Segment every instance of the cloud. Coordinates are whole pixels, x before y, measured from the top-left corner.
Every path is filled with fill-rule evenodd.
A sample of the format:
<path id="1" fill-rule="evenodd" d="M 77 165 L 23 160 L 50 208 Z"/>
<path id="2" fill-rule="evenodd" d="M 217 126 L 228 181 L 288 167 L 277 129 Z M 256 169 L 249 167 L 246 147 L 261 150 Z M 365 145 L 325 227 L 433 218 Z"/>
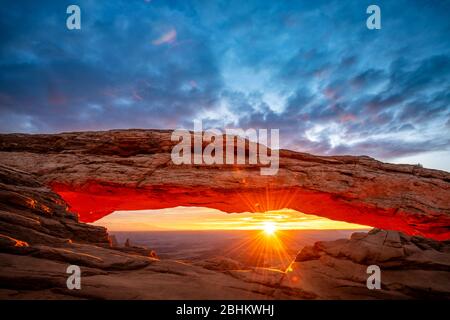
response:
<path id="1" fill-rule="evenodd" d="M 176 10 L 170 10 L 162 14 L 149 14 L 146 8 L 136 3 L 129 7 L 131 15 L 120 14 L 120 4 L 107 6 L 88 2 L 81 5 L 82 11 L 90 12 L 93 19 L 84 18 L 82 30 L 78 33 L 71 33 L 62 24 L 60 28 L 53 27 L 51 33 L 44 33 L 41 28 L 42 22 L 57 20 L 58 11 L 52 3 L 37 8 L 32 16 L 12 7 L 13 12 L 24 15 L 24 23 L 16 27 L 14 20 L 6 16 L 1 19 L 8 26 L 7 30 L 15 35 L 2 44 L 0 54 L 2 61 L 0 79 L 0 115 L 4 120 L 0 131 L 51 132 L 77 130 L 98 130 L 112 128 L 168 128 L 178 126 L 203 108 L 209 108 L 214 102 L 222 84 L 216 60 L 203 33 L 197 30 L 187 18 L 180 16 L 175 21 L 186 37 L 192 39 L 191 43 L 173 48 L 152 45 L 148 39 L 152 24 L 155 30 L 178 14 Z M 170 32 L 163 40 L 169 41 L 172 36 Z"/>
<path id="2" fill-rule="evenodd" d="M 368 30 L 365 25 L 367 3 L 359 1 L 245 1 L 228 1 L 226 7 L 217 2 L 136 2 L 122 1 L 103 3 L 79 0 L 83 18 L 81 30 L 70 31 L 65 28 L 65 5 L 49 1 L 27 2 L 27 11 L 13 0 L 8 0 L 0 14 L 0 132 L 48 132 L 121 128 L 191 128 L 193 119 L 204 119 L 206 126 L 228 127 L 280 128 L 282 146 L 320 154 L 363 154 L 387 160 L 397 157 L 450 149 L 448 138 L 450 125 L 450 43 L 445 40 L 450 30 L 450 23 L 445 14 L 450 8 L 449 2 L 437 1 L 431 5 L 421 1 L 380 1 L 384 28 L 378 31 Z"/>
<path id="3" fill-rule="evenodd" d="M 158 38 L 152 41 L 152 44 L 157 45 L 159 45 L 167 43 L 171 43 L 175 41 L 177 34 L 176 30 L 172 28 L 170 30 L 163 34 Z"/>

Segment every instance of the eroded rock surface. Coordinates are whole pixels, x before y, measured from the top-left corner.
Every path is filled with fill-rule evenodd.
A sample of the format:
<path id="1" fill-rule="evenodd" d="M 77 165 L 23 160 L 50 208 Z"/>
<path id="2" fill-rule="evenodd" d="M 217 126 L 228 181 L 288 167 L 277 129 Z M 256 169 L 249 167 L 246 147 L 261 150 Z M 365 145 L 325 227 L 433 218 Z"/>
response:
<path id="1" fill-rule="evenodd" d="M 152 250 L 131 245 L 127 246 L 112 246 L 105 228 L 93 226 L 79 222 L 76 215 L 67 210 L 67 205 L 59 196 L 43 185 L 30 174 L 0 164 L 0 299 L 65 299 L 69 298 L 94 299 L 234 299 L 266 299 L 273 288 L 251 282 L 242 281 L 222 272 L 211 271 L 202 267 L 169 260 L 160 262 Z M 82 290 L 68 290 L 66 282 L 69 275 L 65 272 L 70 264 L 80 266 L 82 273 Z"/>
<path id="2" fill-rule="evenodd" d="M 54 245 L 59 244 L 64 245 L 72 242 L 89 243 L 103 245 L 109 245 L 108 235 L 105 228 L 78 223 L 78 216 L 68 210 L 68 206 L 62 198 L 40 183 L 34 176 L 22 171 L 13 168 L 0 165 L 0 226 L 1 242 L 6 244 L 17 239 L 24 242 L 20 247 L 27 247 L 26 243 Z"/>
<path id="3" fill-rule="evenodd" d="M 318 242 L 311 246 L 307 246 L 301 251 L 280 285 L 286 289 L 282 292 L 295 294 L 296 289 L 308 292 L 325 299 L 364 299 L 371 298 L 394 299 L 427 298 L 450 299 L 450 242 L 439 242 L 419 237 L 413 237 L 394 231 L 386 231 L 374 229 L 368 233 L 354 233 L 350 239 L 343 239 L 335 241 Z M 381 290 L 368 290 L 366 283 L 368 276 L 366 268 L 371 265 L 377 265 L 381 271 Z"/>
<path id="4" fill-rule="evenodd" d="M 343 157 L 327 158 L 284 152 L 280 177 L 260 177 L 253 168 L 242 166 L 238 168 L 177 166 L 159 160 L 168 158 L 165 132 L 138 131 L 147 138 L 154 134 L 152 147 L 141 143 L 133 131 L 77 135 L 69 134 L 33 137 L 12 135 L 10 140 L 1 135 L 0 174 L 0 299 L 223 299 L 292 299 L 449 298 L 450 248 L 448 241 L 436 241 L 392 231 L 374 230 L 368 234 L 356 233 L 349 239 L 318 243 L 302 250 L 287 272 L 262 268 L 247 268 L 232 260 L 214 259 L 189 263 L 157 259 L 147 248 L 112 246 L 105 228 L 88 225 L 78 220 L 78 215 L 70 211 L 64 199 L 72 199 L 74 207 L 81 206 L 84 200 L 100 201 L 106 199 L 107 211 L 130 205 L 118 192 L 148 199 L 137 204 L 222 206 L 232 211 L 249 206 L 270 208 L 290 203 L 287 207 L 315 209 L 314 200 L 321 210 L 335 204 L 338 210 L 320 215 L 346 217 L 370 224 L 392 225 L 398 230 L 404 228 L 411 233 L 425 233 L 437 238 L 446 238 L 448 229 L 448 188 L 448 173 L 405 166 L 392 166 L 367 158 Z M 371 263 L 381 267 L 382 290 L 368 290 L 366 286 L 366 269 Z M 72 264 L 80 265 L 82 272 L 82 290 L 67 290 L 67 267 Z M 280 183 L 289 189 L 270 189 L 275 192 L 260 194 L 262 186 L 266 186 L 267 179 Z M 391 189 L 380 188 L 375 191 L 373 182 L 384 178 Z M 393 206 L 405 203 L 400 209 L 392 212 L 382 206 L 388 203 Z M 342 174 L 347 177 L 356 190 L 341 183 Z M 81 218 L 92 217 L 99 213 L 80 212 Z M 343 197 L 347 192 L 356 192 L 356 198 Z M 373 190 L 365 193 L 367 199 L 359 195 L 360 190 Z M 104 144 L 103 134 L 113 137 Z M 249 185 L 239 179 L 255 180 Z M 65 191 L 54 192 L 48 186 Z M 355 173 L 343 174 L 347 169 Z M 351 208 L 344 215 L 343 208 Z M 183 182 L 188 186 L 180 190 Z M 150 167 L 153 171 L 143 174 Z M 344 195 L 338 196 L 340 188 Z"/>
<path id="5" fill-rule="evenodd" d="M 450 239 L 450 174 L 439 170 L 424 169 L 419 166 L 386 164 L 368 157 L 342 156 L 322 157 L 285 150 L 280 150 L 280 168 L 277 176 L 261 176 L 258 165 L 173 165 L 170 154 L 174 142 L 170 141 L 170 131 L 158 130 L 116 130 L 104 132 L 67 133 L 51 135 L 37 135 L 15 134 L 0 135 L 0 163 L 35 174 L 40 181 L 49 186 L 60 195 L 80 217 L 81 221 L 92 222 L 116 210 L 156 209 L 179 206 L 198 206 L 215 208 L 226 212 L 263 211 L 286 208 L 339 220 L 404 232 L 413 235 L 420 235 L 439 240 Z"/>

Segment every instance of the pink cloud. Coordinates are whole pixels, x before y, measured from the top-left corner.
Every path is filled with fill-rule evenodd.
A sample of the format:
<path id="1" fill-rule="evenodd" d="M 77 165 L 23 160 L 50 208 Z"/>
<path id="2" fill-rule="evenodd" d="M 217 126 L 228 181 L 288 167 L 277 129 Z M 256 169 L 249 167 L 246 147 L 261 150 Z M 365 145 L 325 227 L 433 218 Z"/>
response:
<path id="1" fill-rule="evenodd" d="M 341 122 L 345 122 L 356 121 L 357 119 L 357 117 L 355 115 L 351 114 L 345 114 L 341 116 L 340 119 Z"/>
<path id="2" fill-rule="evenodd" d="M 166 43 L 171 43 L 175 41 L 177 34 L 175 29 L 173 28 L 163 34 L 158 38 L 152 41 L 152 44 L 155 45 L 160 45 Z"/>

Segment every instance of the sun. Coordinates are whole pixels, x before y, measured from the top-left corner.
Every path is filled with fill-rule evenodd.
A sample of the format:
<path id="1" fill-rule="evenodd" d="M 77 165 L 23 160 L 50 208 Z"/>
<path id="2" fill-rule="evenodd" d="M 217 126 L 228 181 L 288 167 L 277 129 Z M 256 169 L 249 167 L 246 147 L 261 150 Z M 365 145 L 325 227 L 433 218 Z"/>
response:
<path id="1" fill-rule="evenodd" d="M 276 230 L 276 226 L 275 223 L 271 222 L 265 222 L 262 227 L 263 232 L 267 235 L 271 235 L 275 234 Z"/>

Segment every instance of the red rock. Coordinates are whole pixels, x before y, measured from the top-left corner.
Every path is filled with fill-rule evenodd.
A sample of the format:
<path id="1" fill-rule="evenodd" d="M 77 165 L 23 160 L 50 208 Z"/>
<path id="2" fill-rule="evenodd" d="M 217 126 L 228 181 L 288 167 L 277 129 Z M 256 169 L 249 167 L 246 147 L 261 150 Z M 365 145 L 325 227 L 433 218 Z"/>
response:
<path id="1" fill-rule="evenodd" d="M 76 215 L 67 210 L 67 205 L 59 196 L 36 180 L 34 176 L 18 170 L 0 165 L 0 235 L 6 248 L 7 244 L 16 242 L 13 247 L 25 247 L 29 244 L 66 244 L 74 241 L 82 243 L 87 243 L 103 245 L 109 245 L 108 236 L 105 228 L 79 223 Z"/>
<path id="2" fill-rule="evenodd" d="M 92 226 L 79 222 L 76 216 L 67 210 L 67 205 L 59 196 L 43 185 L 30 174 L 0 165 L 0 299 L 66 299 L 71 298 L 94 299 L 297 299 L 438 298 L 450 298 L 449 278 L 450 254 L 450 243 L 404 235 L 397 232 L 374 230 L 368 233 L 355 233 L 351 239 L 317 243 L 313 246 L 303 249 L 296 262 L 292 263 L 287 273 L 277 270 L 262 268 L 242 270 L 240 265 L 229 260 L 215 259 L 201 261 L 191 264 L 169 260 L 157 260 L 154 252 L 144 248 L 133 246 L 117 248 L 109 247 L 110 241 L 105 228 Z M 368 290 L 365 284 L 367 277 L 366 264 L 378 264 L 382 271 L 382 290 Z M 72 264 L 82 267 L 82 290 L 69 290 L 66 285 L 67 267 Z"/>
<path id="3" fill-rule="evenodd" d="M 170 151 L 174 143 L 170 141 L 170 131 L 152 130 L 116 130 L 104 132 L 67 133 L 51 135 L 37 135 L 15 134 L 0 135 L 0 162 L 34 174 L 61 196 L 80 217 L 80 221 L 94 221 L 116 210 L 156 209 L 180 206 L 197 206 L 214 208 L 227 212 L 252 212 L 288 208 L 333 219 L 356 223 L 423 236 L 439 240 L 450 239 L 450 174 L 443 171 L 427 169 L 412 165 L 399 165 L 384 163 L 365 156 L 340 156 L 324 157 L 284 150 L 280 150 L 280 168 L 277 176 L 261 176 L 257 165 L 175 165 L 171 162 Z"/>
<path id="4" fill-rule="evenodd" d="M 280 285 L 280 291 L 288 295 L 293 294 L 300 290 L 313 294 L 320 299 L 408 299 L 412 298 L 421 299 L 425 298 L 450 299 L 450 241 L 440 242 L 415 236 L 411 237 L 395 231 L 387 231 L 375 229 L 367 233 L 355 233 L 348 239 L 318 242 L 311 246 L 304 247 L 299 254 L 284 278 Z M 381 271 L 381 290 L 369 290 L 365 284 L 368 277 L 367 269 L 368 265 L 377 265 Z"/>

